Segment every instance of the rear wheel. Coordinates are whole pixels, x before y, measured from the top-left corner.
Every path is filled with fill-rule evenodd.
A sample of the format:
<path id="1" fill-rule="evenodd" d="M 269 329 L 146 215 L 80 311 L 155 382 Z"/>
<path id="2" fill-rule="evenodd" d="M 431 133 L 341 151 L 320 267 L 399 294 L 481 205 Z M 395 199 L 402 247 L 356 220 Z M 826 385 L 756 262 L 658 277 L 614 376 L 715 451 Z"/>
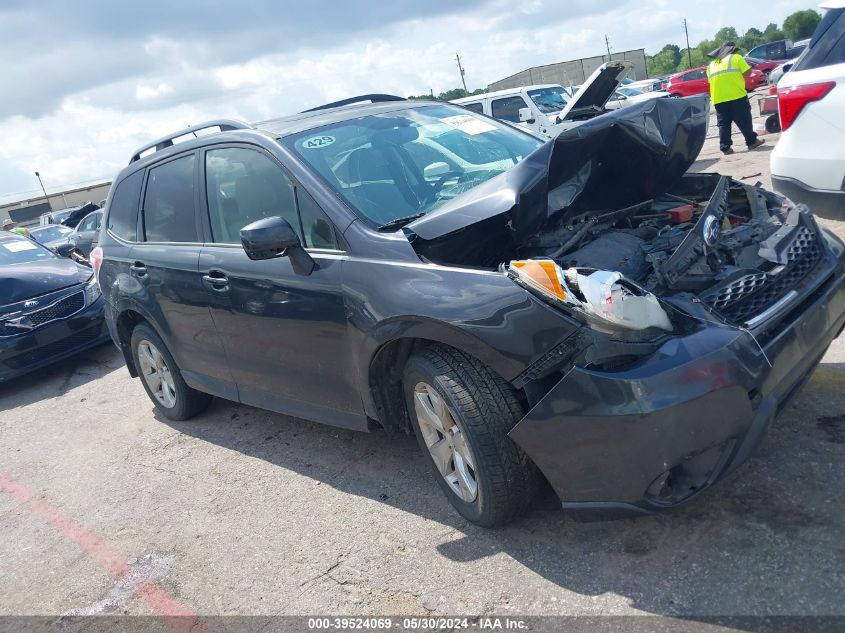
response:
<path id="1" fill-rule="evenodd" d="M 139 325 L 132 331 L 131 346 L 133 358 L 144 388 L 158 410 L 167 418 L 173 420 L 183 420 L 191 418 L 206 408 L 211 402 L 211 396 L 193 389 L 186 384 L 176 363 L 166 346 L 156 332 L 146 325 Z"/>
<path id="2" fill-rule="evenodd" d="M 533 498 L 540 478 L 536 467 L 507 435 L 524 413 L 512 387 L 477 360 L 451 348 L 434 346 L 408 360 L 404 375 L 404 387 L 407 406 L 419 443 L 428 458 L 439 484 L 449 500 L 462 516 L 475 523 L 487 527 L 503 524 L 525 511 Z"/>

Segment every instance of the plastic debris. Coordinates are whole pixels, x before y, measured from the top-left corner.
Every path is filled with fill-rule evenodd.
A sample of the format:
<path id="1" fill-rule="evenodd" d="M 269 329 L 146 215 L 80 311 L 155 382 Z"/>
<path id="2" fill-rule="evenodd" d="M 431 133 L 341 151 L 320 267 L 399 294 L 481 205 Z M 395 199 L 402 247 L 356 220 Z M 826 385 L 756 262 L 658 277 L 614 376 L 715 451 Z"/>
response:
<path id="1" fill-rule="evenodd" d="M 584 273 L 575 268 L 570 268 L 565 271 L 564 277 L 570 289 L 581 295 L 583 299 L 578 298 L 575 292 L 567 293 L 568 301 L 577 301 L 585 311 L 611 323 L 635 330 L 640 330 L 655 327 L 671 332 L 673 328 L 666 313 L 655 296 L 625 280 L 619 272 L 599 271 Z"/>

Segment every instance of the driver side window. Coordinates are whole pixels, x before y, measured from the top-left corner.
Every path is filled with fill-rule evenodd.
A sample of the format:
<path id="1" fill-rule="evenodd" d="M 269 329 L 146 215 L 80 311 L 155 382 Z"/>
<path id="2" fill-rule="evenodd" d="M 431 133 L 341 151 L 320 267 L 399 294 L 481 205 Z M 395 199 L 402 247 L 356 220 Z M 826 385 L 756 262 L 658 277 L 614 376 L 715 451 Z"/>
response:
<path id="1" fill-rule="evenodd" d="M 208 205 L 213 243 L 240 244 L 240 230 L 248 224 L 267 217 L 278 216 L 286 219 L 302 239 L 292 184 L 282 169 L 271 159 L 258 151 L 242 148 L 224 148 L 207 151 L 206 156 L 206 184 Z"/>
<path id="2" fill-rule="evenodd" d="M 331 223 L 313 199 L 300 187 L 295 187 L 283 169 L 268 156 L 256 150 L 234 147 L 209 150 L 206 154 L 206 190 L 212 237 L 214 243 L 240 244 L 240 230 L 248 224 L 267 217 L 279 216 L 286 220 L 295 231 L 306 248 L 336 248 L 337 243 Z"/>

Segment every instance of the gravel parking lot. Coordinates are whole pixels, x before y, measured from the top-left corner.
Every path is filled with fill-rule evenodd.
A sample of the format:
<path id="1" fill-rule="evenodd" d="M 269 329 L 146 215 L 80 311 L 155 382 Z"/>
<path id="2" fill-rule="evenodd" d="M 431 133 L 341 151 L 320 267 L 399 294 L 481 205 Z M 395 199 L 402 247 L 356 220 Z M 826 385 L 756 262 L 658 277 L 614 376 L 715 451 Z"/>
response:
<path id="1" fill-rule="evenodd" d="M 201 614 L 569 614 L 756 615 L 789 614 L 845 615 L 845 499 L 845 338 L 834 342 L 815 374 L 772 428 L 760 450 L 745 466 L 686 508 L 658 516 L 602 523 L 577 523 L 559 511 L 550 493 L 530 515 L 503 529 L 483 530 L 462 520 L 443 498 L 412 437 L 347 432 L 219 400 L 194 421 L 175 423 L 156 416 L 140 382 L 129 377 L 118 351 L 109 345 L 0 387 L 0 614 L 196 613 Z M 768 184 L 769 146 L 747 154 L 737 133 L 735 155 L 723 158 L 711 137 L 695 168 Z M 844 237 L 845 223 L 829 223 Z"/>

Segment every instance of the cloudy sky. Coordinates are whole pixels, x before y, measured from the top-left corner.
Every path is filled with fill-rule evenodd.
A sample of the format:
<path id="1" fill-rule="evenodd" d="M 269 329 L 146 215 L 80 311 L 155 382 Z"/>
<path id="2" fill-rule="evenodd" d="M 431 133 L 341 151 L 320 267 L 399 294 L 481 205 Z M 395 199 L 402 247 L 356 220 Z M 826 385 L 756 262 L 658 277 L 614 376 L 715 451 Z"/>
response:
<path id="1" fill-rule="evenodd" d="M 356 94 L 382 92 L 402 95 L 438 92 L 460 85 L 454 55 L 461 53 L 469 89 L 477 88 L 527 67 L 604 53 L 604 34 L 609 35 L 612 51 L 643 47 L 652 54 L 668 42 L 683 43 L 682 17 L 688 20 L 692 45 L 724 26 L 735 26 L 739 31 L 781 21 L 793 11 L 815 6 L 812 0 L 748 0 L 741 2 L 694 0 L 425 0 L 312 0 L 146 1 L 98 0 L 2 0 L 0 14 L 0 204 L 37 195 L 39 185 L 32 172 L 40 171 L 49 192 L 115 176 L 136 147 L 171 131 L 212 118 L 231 117 L 254 122 Z"/>

